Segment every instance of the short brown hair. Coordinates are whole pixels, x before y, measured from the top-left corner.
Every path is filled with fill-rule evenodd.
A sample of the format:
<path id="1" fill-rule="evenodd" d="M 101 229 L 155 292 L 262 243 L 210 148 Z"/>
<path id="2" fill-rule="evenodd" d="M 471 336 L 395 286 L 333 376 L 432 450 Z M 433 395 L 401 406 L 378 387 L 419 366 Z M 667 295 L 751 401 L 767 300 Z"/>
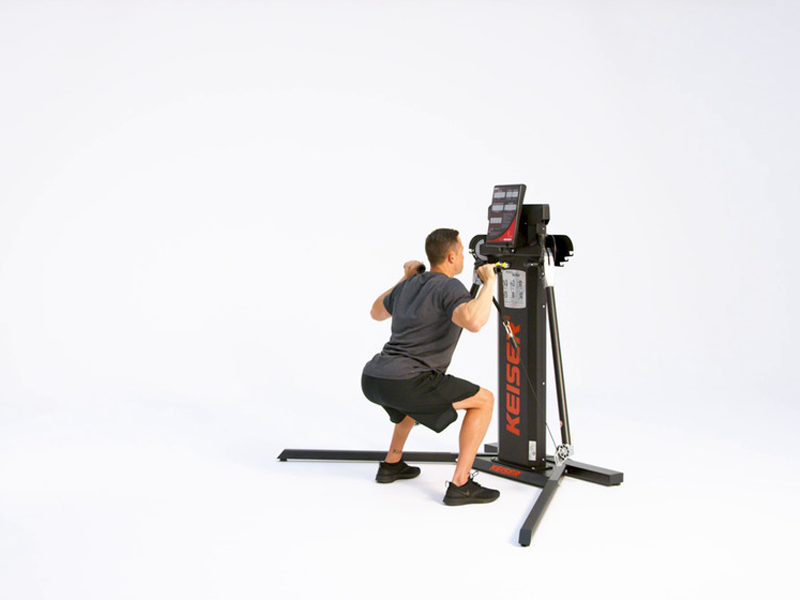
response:
<path id="1" fill-rule="evenodd" d="M 459 232 L 453 229 L 441 228 L 434 231 L 427 236 L 425 243 L 425 251 L 431 267 L 440 264 L 446 260 L 448 254 L 458 242 Z"/>

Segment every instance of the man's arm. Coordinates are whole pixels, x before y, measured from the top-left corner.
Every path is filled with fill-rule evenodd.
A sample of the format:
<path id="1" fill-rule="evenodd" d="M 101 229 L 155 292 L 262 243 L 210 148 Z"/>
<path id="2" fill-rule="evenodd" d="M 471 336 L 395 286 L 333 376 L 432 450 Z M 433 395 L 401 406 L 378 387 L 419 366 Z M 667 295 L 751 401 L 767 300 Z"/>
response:
<path id="1" fill-rule="evenodd" d="M 486 264 L 478 268 L 477 272 L 484 284 L 475 298 L 458 306 L 454 311 L 452 317 L 453 323 L 471 332 L 478 332 L 488 321 L 491 314 L 496 279 L 496 275 L 493 265 Z"/>
<path id="2" fill-rule="evenodd" d="M 369 315 L 376 321 L 382 321 L 391 317 L 391 315 L 385 307 L 383 301 L 391 292 L 397 284 L 395 284 L 378 297 L 373 304 Z M 418 267 L 423 263 L 413 260 L 405 263 L 404 266 L 404 275 L 398 283 L 409 278 L 418 272 Z"/>

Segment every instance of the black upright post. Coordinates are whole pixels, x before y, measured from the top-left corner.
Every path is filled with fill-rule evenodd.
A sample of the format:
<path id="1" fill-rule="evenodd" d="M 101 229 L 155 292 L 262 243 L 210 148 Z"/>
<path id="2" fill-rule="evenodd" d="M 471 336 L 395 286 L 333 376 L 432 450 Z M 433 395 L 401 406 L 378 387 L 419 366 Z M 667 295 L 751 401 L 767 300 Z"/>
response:
<path id="1" fill-rule="evenodd" d="M 550 329 L 551 347 L 554 366 L 557 397 L 562 443 L 569 446 L 572 445 L 566 398 L 566 391 L 564 381 L 563 366 L 556 308 L 554 287 L 550 285 L 546 287 L 546 292 Z"/>
<path id="2" fill-rule="evenodd" d="M 500 319 L 498 323 L 498 386 L 499 427 L 498 462 L 534 470 L 546 469 L 546 371 L 547 303 L 545 289 L 545 250 L 546 228 L 549 221 L 549 205 L 522 205 L 519 243 L 512 247 L 492 246 L 488 244 L 484 247 L 488 260 L 506 263 L 507 267 L 500 274 L 499 297 Z"/>
<path id="3" fill-rule="evenodd" d="M 498 460 L 503 463 L 536 470 L 546 468 L 546 385 L 546 337 L 547 317 L 542 268 L 533 257 L 509 255 L 502 258 L 510 266 L 500 274 L 499 299 L 502 316 L 498 324 L 498 401 L 499 413 L 498 417 L 499 441 Z"/>

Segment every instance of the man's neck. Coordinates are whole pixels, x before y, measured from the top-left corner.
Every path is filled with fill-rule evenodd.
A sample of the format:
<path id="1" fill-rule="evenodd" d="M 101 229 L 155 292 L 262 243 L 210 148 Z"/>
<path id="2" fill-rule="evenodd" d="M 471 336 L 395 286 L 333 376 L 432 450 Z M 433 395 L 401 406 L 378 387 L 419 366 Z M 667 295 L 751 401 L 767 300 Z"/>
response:
<path id="1" fill-rule="evenodd" d="M 452 268 L 449 268 L 449 265 L 445 264 L 439 264 L 441 265 L 432 266 L 430 272 L 435 273 L 441 273 L 446 275 L 446 276 L 451 278 L 455 276 Z"/>

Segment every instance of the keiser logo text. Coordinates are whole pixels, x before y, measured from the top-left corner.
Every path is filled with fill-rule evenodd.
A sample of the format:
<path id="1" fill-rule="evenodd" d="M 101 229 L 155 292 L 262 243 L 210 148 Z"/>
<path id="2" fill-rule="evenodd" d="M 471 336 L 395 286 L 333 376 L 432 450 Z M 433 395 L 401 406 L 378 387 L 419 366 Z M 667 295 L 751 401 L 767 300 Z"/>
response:
<path id="1" fill-rule="evenodd" d="M 518 339 L 517 335 L 520 331 L 521 325 L 515 325 L 508 320 L 508 327 L 511 335 L 507 335 L 506 346 L 506 377 L 505 388 L 506 410 L 506 430 L 515 435 L 520 436 L 519 424 L 520 420 L 520 351 L 518 343 L 516 349 L 512 343 L 512 337 Z"/>
<path id="2" fill-rule="evenodd" d="M 511 477 L 518 478 L 521 473 L 521 471 L 513 469 L 503 466 L 494 464 L 490 467 L 490 471 L 494 472 L 501 475 L 505 475 Z"/>

